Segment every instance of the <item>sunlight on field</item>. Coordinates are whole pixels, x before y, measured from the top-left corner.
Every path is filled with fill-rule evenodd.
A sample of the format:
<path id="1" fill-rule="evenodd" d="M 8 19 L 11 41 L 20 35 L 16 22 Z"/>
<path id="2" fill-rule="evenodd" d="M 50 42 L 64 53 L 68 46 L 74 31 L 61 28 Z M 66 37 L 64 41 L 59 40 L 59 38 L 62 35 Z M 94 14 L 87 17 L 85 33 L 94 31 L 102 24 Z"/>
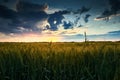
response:
<path id="1" fill-rule="evenodd" d="M 120 79 L 119 75 L 120 69 L 120 43 L 114 42 L 97 42 L 79 43 L 73 43 L 75 42 L 67 43 L 62 43 L 64 42 L 58 43 L 49 43 L 43 42 L 45 43 L 40 42 L 42 43 L 0 43 L 0 80 L 47 80 L 118 80 Z M 58 38 L 54 37 L 51 37 L 46 39 L 48 41 L 52 40 L 53 41 L 57 41 Z"/>

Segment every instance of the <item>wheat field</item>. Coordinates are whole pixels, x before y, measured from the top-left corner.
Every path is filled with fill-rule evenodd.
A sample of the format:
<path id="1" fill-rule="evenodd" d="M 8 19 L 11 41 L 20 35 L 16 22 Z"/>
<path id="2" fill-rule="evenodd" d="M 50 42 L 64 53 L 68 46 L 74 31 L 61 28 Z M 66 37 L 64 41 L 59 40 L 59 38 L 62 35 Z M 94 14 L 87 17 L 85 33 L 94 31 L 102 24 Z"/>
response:
<path id="1" fill-rule="evenodd" d="M 89 42 L 87 43 L 69 42 L 63 43 L 65 42 L 54 43 L 56 42 L 52 43 L 53 42 L 48 43 L 42 42 L 44 43 L 0 43 L 0 80 L 120 80 L 120 42 Z"/>

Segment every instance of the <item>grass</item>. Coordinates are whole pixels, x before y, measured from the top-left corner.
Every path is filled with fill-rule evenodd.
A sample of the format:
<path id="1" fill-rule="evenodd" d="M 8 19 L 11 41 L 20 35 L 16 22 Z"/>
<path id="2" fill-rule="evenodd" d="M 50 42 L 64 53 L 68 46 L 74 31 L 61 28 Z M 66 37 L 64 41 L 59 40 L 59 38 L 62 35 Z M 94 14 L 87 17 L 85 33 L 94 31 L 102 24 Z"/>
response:
<path id="1" fill-rule="evenodd" d="M 98 42 L 80 43 L 76 43 L 73 42 L 69 43 L 0 43 L 0 80 L 120 80 L 120 42 Z"/>

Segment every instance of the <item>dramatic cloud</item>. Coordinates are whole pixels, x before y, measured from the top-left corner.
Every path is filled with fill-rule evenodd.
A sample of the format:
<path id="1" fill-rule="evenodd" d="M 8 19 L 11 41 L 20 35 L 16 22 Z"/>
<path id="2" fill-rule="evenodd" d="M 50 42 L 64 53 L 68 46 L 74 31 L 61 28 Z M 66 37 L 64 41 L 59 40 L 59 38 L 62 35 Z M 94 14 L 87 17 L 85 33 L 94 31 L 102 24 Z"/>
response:
<path id="1" fill-rule="evenodd" d="M 118 0 L 109 0 L 109 3 L 111 7 L 111 11 L 113 14 L 117 14 L 117 13 L 120 9 L 120 1 Z"/>
<path id="2" fill-rule="evenodd" d="M 62 15 L 66 14 L 70 13 L 70 12 L 66 10 L 60 11 L 58 11 L 52 14 L 48 14 L 44 11 L 48 8 L 48 5 L 40 5 L 26 2 L 20 1 L 18 1 L 16 5 L 16 8 L 17 12 L 13 10 L 1 5 L 0 8 L 1 12 L 0 13 L 0 17 L 4 19 L 9 19 L 11 22 L 8 23 L 8 22 L 3 23 L 8 25 L 1 26 L 1 31 L 4 32 L 6 28 L 8 29 L 7 32 L 22 32 L 21 29 L 22 26 L 22 29 L 27 29 L 23 31 L 27 31 L 30 30 L 35 31 L 39 31 L 41 32 L 43 30 L 49 29 L 53 31 L 57 30 L 58 29 L 58 25 L 62 24 L 62 20 L 64 19 L 64 16 Z M 46 23 L 46 25 L 43 25 L 43 23 Z"/>
<path id="3" fill-rule="evenodd" d="M 73 23 L 69 21 L 68 24 L 65 20 L 63 23 L 64 29 L 72 29 L 73 27 Z"/>
<path id="4" fill-rule="evenodd" d="M 34 4 L 35 5 L 34 3 L 33 6 L 32 5 L 32 3 L 30 4 L 28 2 L 28 4 L 23 2 L 24 3 L 23 5 L 22 2 L 20 3 L 22 6 L 22 7 L 20 6 L 19 9 L 20 7 L 20 11 L 18 8 L 17 12 L 2 5 L 0 5 L 0 17 L 1 21 L 0 22 L 2 25 L 0 25 L 0 29 L 1 27 L 0 31 L 6 33 L 6 32 L 9 33 L 13 32 L 17 32 L 21 31 L 19 27 L 24 27 L 22 28 L 29 30 L 27 29 L 31 30 L 32 29 L 33 31 L 37 31 L 38 30 L 38 26 L 37 28 L 36 24 L 41 21 L 46 21 L 48 18 L 48 14 L 44 11 L 46 9 L 45 7 L 44 10 L 43 9 L 44 5 L 42 8 L 41 4 L 40 6 L 36 6 L 35 8 Z M 31 6 L 30 5 L 33 7 L 30 9 L 32 10 L 30 10 L 27 8 Z M 15 5 L 18 6 L 19 4 Z M 25 7 L 24 4 L 26 5 Z M 26 6 L 28 5 L 28 7 Z M 39 11 L 38 9 L 39 7 Z M 23 8 L 25 9 L 22 9 Z"/>
<path id="5" fill-rule="evenodd" d="M 18 15 L 16 14 L 18 13 L 12 10 L 7 8 L 7 7 L 0 5 L 0 25 L 1 23 L 0 28 L 0 32 L 9 33 L 10 32 L 14 32 L 14 30 L 16 27 L 17 26 L 13 26 L 10 24 L 14 24 L 12 23 L 17 22 L 17 17 Z"/>
<path id="6" fill-rule="evenodd" d="M 120 1 L 118 0 L 109 0 L 110 10 L 108 9 L 105 10 L 100 16 L 95 19 L 96 20 L 107 20 L 107 21 L 113 16 L 120 16 L 120 13 L 117 12 L 120 11 Z"/>
<path id="7" fill-rule="evenodd" d="M 34 25 L 40 21 L 42 21 L 47 20 L 48 16 L 48 14 L 43 11 L 38 11 L 40 12 L 24 12 L 26 13 L 22 12 L 24 13 L 18 13 L 20 14 L 20 18 L 19 19 L 21 20 L 18 20 L 22 23 L 20 24 L 24 26 L 24 27 L 31 28 L 36 26 Z"/>
<path id="8" fill-rule="evenodd" d="M 89 11 L 90 11 L 91 8 L 86 8 L 84 5 L 82 8 L 77 10 L 78 11 L 73 11 L 74 14 L 80 14 L 80 15 Z"/>
<path id="9" fill-rule="evenodd" d="M 17 0 L 16 6 L 16 10 L 10 9 L 2 5 L 0 5 L 0 19 L 1 19 L 0 23 L 2 23 L 1 27 L 0 25 L 1 30 L 0 31 L 6 33 L 15 33 L 30 32 L 28 31 L 33 32 L 41 32 L 45 30 L 57 31 L 60 26 L 61 25 L 62 25 L 64 29 L 71 29 L 75 26 L 81 27 L 82 26 L 79 21 L 80 21 L 81 15 L 89 11 L 90 9 L 91 8 L 87 8 L 83 6 L 82 8 L 77 10 L 78 11 L 73 11 L 65 10 L 55 11 L 55 12 L 50 14 L 46 13 L 48 9 L 48 5 L 46 4 L 41 5 L 39 4 L 35 4 L 27 1 L 27 2 L 19 0 Z M 70 13 L 77 14 L 79 15 L 74 22 L 68 21 L 68 23 L 65 21 L 63 22 L 64 17 L 65 19 L 64 15 L 67 15 L 72 14 Z M 86 15 L 84 19 L 84 20 L 87 24 L 88 20 L 88 19 L 90 15 Z"/>
<path id="10" fill-rule="evenodd" d="M 48 9 L 48 5 L 47 4 L 41 5 L 30 3 L 28 2 L 18 1 L 16 5 L 16 9 L 20 16 L 20 18 L 19 18 L 21 22 L 21 24 L 20 25 L 25 27 L 26 28 L 32 28 L 33 30 L 37 30 L 39 29 L 36 29 L 40 27 L 36 26 L 37 23 L 45 21 L 48 19 L 48 14 L 44 11 Z"/>
<path id="11" fill-rule="evenodd" d="M 63 11 L 59 11 L 49 15 L 49 17 L 48 21 L 50 25 L 50 30 L 54 30 L 52 31 L 58 30 L 58 25 L 62 24 L 62 19 L 63 21 L 64 17 L 63 15 L 70 13 L 69 11 L 65 10 Z"/>
<path id="12" fill-rule="evenodd" d="M 90 14 L 86 14 L 84 18 L 84 20 L 86 23 L 90 20 L 88 20 L 91 15 Z"/>
<path id="13" fill-rule="evenodd" d="M 3 18 L 8 19 L 12 19 L 12 20 L 16 18 L 17 16 L 17 12 L 13 11 L 14 10 L 9 9 L 6 7 L 2 5 L 0 5 L 0 17 Z"/>
<path id="14" fill-rule="evenodd" d="M 41 39 L 45 39 L 43 38 L 39 38 L 42 36 L 38 36 L 30 37 L 37 34 L 38 35 L 42 35 L 46 37 L 53 36 L 53 35 L 58 36 L 66 37 L 69 42 L 70 38 L 72 40 L 77 40 L 79 41 L 81 39 L 84 40 L 84 32 L 86 31 L 89 40 L 96 40 L 96 38 L 100 39 L 101 38 L 114 38 L 119 39 L 119 35 L 120 26 L 119 28 L 120 22 L 120 18 L 114 16 L 120 16 L 120 0 L 87 0 L 89 1 L 83 0 L 36 0 L 0 0 L 0 39 L 1 41 L 5 39 L 8 41 L 11 39 L 11 40 L 16 41 L 21 39 L 22 41 L 23 37 L 27 37 L 26 40 L 28 39 L 29 40 L 32 38 L 37 37 L 33 41 L 37 40 L 38 41 Z M 108 21 L 110 22 L 105 23 L 107 22 L 99 21 L 97 22 L 93 20 L 95 18 L 95 20 L 103 20 Z M 112 18 L 112 20 L 111 21 L 108 20 Z M 97 16 L 99 17 L 96 18 L 96 15 Z M 11 38 L 15 38 L 14 40 Z M 48 3 L 49 5 L 49 6 L 47 5 Z M 100 13 L 100 15 L 97 14 Z M 113 32 L 108 32 L 111 31 Z M 82 38 L 83 35 L 83 39 Z"/>
<path id="15" fill-rule="evenodd" d="M 3 0 L 3 2 L 7 3 L 8 2 L 10 1 L 8 0 Z"/>
<path id="16" fill-rule="evenodd" d="M 18 0 L 17 4 L 16 5 L 16 10 L 19 12 L 24 12 L 33 11 L 31 12 L 36 11 L 44 11 L 48 9 L 48 5 L 46 4 L 42 5 L 30 3 L 28 2 L 20 1 Z"/>
<path id="17" fill-rule="evenodd" d="M 90 11 L 91 9 L 92 8 L 88 8 L 84 6 L 82 8 L 77 10 L 78 11 L 72 11 L 72 12 L 75 16 L 77 14 L 76 18 L 74 22 L 74 26 L 82 27 L 82 25 L 80 23 L 79 25 L 81 17 L 84 16 L 84 14 Z M 90 14 L 86 14 L 85 17 L 83 17 L 83 19 L 85 22 L 86 24 L 88 21 L 90 20 L 88 20 L 91 15 Z M 83 14 L 83 15 L 82 16 L 82 14 Z"/>
<path id="18" fill-rule="evenodd" d="M 14 26 L 10 26 L 8 25 L 12 23 L 13 22 L 9 19 L 4 19 L 0 18 L 0 32 L 7 33 L 15 31 L 14 30 L 12 30 L 16 28 Z"/>

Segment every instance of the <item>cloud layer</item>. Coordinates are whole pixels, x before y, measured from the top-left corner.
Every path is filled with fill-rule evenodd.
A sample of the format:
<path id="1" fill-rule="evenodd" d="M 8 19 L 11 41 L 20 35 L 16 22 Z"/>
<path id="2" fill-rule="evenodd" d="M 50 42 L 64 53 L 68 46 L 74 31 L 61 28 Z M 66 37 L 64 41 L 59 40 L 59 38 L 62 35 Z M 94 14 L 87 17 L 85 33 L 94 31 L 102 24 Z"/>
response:
<path id="1" fill-rule="evenodd" d="M 85 3 L 81 0 L 79 1 L 82 2 L 80 3 L 75 5 L 71 5 L 74 4 L 71 2 L 66 4 L 65 8 L 62 4 L 59 3 L 63 3 L 65 6 L 64 2 L 66 1 L 62 0 L 60 2 L 53 0 L 53 2 L 46 0 L 44 1 L 38 0 L 39 3 L 35 3 L 35 1 L 33 0 L 17 0 L 19 2 L 14 2 L 15 0 L 2 0 L 4 1 L 0 1 L 0 39 L 2 34 L 2 36 L 10 36 L 17 37 L 12 35 L 17 35 L 19 36 L 25 34 L 27 34 L 29 37 L 29 34 L 33 33 L 34 34 L 45 35 L 43 34 L 52 35 L 59 35 L 64 37 L 64 36 L 69 39 L 68 36 L 70 37 L 71 35 L 74 39 L 75 37 L 72 36 L 76 36 L 83 37 L 82 33 L 83 34 L 86 30 L 87 32 L 87 34 L 91 37 L 98 35 L 106 36 L 111 35 L 109 36 L 120 35 L 112 32 L 108 33 L 107 32 L 116 30 L 115 31 L 119 30 L 119 17 L 117 17 L 113 18 L 111 21 L 108 20 L 115 16 L 120 16 L 120 5 L 119 7 L 120 1 L 118 0 L 108 0 L 108 1 L 109 5 L 106 5 L 107 1 L 107 0 L 103 0 L 97 2 L 96 0 L 92 0 L 90 1 L 95 1 L 95 3 L 89 3 L 89 1 L 85 1 Z M 97 20 L 105 20 L 110 22 L 107 23 L 103 21 L 97 21 L 99 22 L 94 21 L 94 17 L 96 21 Z M 45 3 L 45 4 L 42 2 L 47 2 L 48 4 Z M 74 2 L 77 1 L 79 0 L 72 1 Z M 15 6 L 12 5 L 15 4 Z M 92 4 L 92 6 L 89 5 Z M 99 8 L 97 6 L 98 4 Z M 88 29 L 88 30 L 85 29 L 89 28 Z M 100 4 L 98 3 L 101 2 Z M 102 7 L 101 5 L 102 2 Z M 76 6 L 74 7 L 71 6 Z M 101 15 L 98 14 L 100 13 Z M 97 18 L 95 17 L 98 16 Z M 106 34 L 104 35 L 101 34 Z M 89 35 L 94 35 L 92 36 Z M 69 0 L 71 1 L 73 0 Z M 48 5 L 49 3 L 49 7 Z M 70 6 L 70 10 L 69 8 Z"/>
<path id="2" fill-rule="evenodd" d="M 0 16 L 1 22 L 0 22 L 2 25 L 0 27 L 0 32 L 9 33 L 15 33 L 28 32 L 30 31 L 35 32 L 39 31 L 40 32 L 44 30 L 46 30 L 57 31 L 60 26 L 58 25 L 62 25 L 64 28 L 65 29 L 70 29 L 71 27 L 71 30 L 74 26 L 78 26 L 77 24 L 79 23 L 82 16 L 81 15 L 89 11 L 90 9 L 91 8 L 82 7 L 81 9 L 77 9 L 76 11 L 69 10 L 65 10 L 57 11 L 51 14 L 46 13 L 46 9 L 47 11 L 49 6 L 46 4 L 41 5 L 28 2 L 21 1 L 17 0 L 19 1 L 16 4 L 16 11 L 8 8 L 9 7 L 6 7 L 2 5 L 0 5 Z M 76 16 L 76 21 L 75 19 L 74 23 L 70 21 L 68 23 L 65 21 L 62 20 L 65 18 L 64 15 L 71 14 L 71 13 L 76 15 L 76 14 L 79 16 Z M 85 23 L 86 23 L 90 20 L 87 19 L 91 16 L 90 14 L 86 14 L 84 18 Z M 42 24 L 44 23 L 45 25 Z"/>
<path id="3" fill-rule="evenodd" d="M 119 10 L 120 12 L 120 1 L 118 0 L 109 0 L 110 9 L 105 9 L 104 11 L 100 16 L 95 19 L 96 20 L 107 20 L 107 21 L 113 16 L 119 16 L 120 14 Z"/>

